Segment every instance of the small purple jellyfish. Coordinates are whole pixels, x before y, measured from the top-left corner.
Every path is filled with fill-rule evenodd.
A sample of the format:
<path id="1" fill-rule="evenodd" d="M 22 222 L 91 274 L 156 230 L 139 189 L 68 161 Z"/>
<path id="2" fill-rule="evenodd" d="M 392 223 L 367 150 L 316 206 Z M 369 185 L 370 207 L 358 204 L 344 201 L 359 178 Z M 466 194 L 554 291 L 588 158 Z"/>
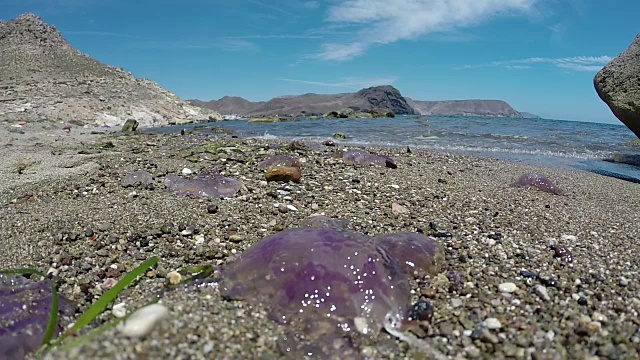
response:
<path id="1" fill-rule="evenodd" d="M 134 171 L 126 175 L 122 178 L 121 183 L 123 187 L 130 187 L 135 185 L 140 184 L 144 187 L 148 187 L 152 185 L 154 180 L 153 176 L 150 172 L 139 170 L 141 171 Z"/>
<path id="2" fill-rule="evenodd" d="M 290 156 L 284 155 L 274 155 L 260 162 L 257 166 L 260 169 L 266 169 L 272 166 L 295 167 L 300 168 L 302 163 L 297 159 Z"/>
<path id="3" fill-rule="evenodd" d="M 424 277 L 428 275 L 435 275 L 441 271 L 444 263 L 444 251 L 442 247 L 435 238 L 426 236 L 419 233 L 392 233 L 375 236 L 373 240 L 378 242 L 386 248 L 392 256 L 396 258 L 405 272 L 409 275 L 420 277 Z"/>
<path id="4" fill-rule="evenodd" d="M 360 149 L 352 149 L 344 152 L 342 156 L 344 162 L 349 164 L 353 164 L 361 166 L 372 165 L 387 167 L 395 169 L 397 166 L 393 160 L 389 157 L 380 155 L 372 154 L 364 150 Z"/>
<path id="5" fill-rule="evenodd" d="M 233 178 L 223 176 L 217 173 L 215 174 L 201 174 L 192 179 L 187 179 L 174 175 L 167 175 L 164 180 L 165 186 L 180 196 L 208 197 L 213 198 L 231 198 L 235 196 L 242 187 L 241 181 Z"/>
<path id="6" fill-rule="evenodd" d="M 48 280 L 35 282 L 19 275 L 10 275 L 0 274 L 0 359 L 23 359 L 25 355 L 37 350 L 42 343 L 49 320 L 52 303 L 52 297 L 51 284 Z M 73 309 L 65 298 L 59 297 L 59 312 L 64 315 L 71 315 Z M 62 329 L 58 328 L 56 334 Z"/>
<path id="7" fill-rule="evenodd" d="M 520 176 L 516 182 L 511 185 L 515 187 L 526 188 L 534 188 L 538 190 L 556 195 L 563 195 L 564 191 L 554 185 L 552 181 L 546 177 L 540 174 L 536 173 L 527 173 Z"/>

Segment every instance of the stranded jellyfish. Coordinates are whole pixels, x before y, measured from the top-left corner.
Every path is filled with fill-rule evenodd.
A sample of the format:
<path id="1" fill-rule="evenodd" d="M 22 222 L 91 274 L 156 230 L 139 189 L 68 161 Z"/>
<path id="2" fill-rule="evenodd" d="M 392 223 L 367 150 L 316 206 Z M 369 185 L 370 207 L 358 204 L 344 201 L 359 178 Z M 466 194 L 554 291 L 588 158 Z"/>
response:
<path id="1" fill-rule="evenodd" d="M 534 188 L 538 190 L 556 195 L 563 195 L 564 191 L 555 186 L 551 180 L 544 176 L 540 174 L 536 173 L 528 173 L 521 175 L 518 179 L 512 186 L 517 187 L 530 188 Z"/>
<path id="2" fill-rule="evenodd" d="M 164 180 L 165 186 L 180 196 L 208 197 L 215 198 L 233 198 L 242 187 L 242 183 L 238 180 L 233 178 L 223 176 L 218 173 L 213 174 L 200 174 L 193 179 L 188 179 L 173 175 L 167 175 Z"/>
<path id="3" fill-rule="evenodd" d="M 275 166 L 293 167 L 300 168 L 302 163 L 297 159 L 290 156 L 284 155 L 273 155 L 262 161 L 256 166 L 260 169 L 266 169 L 270 167 Z"/>
<path id="4" fill-rule="evenodd" d="M 134 171 L 129 173 L 122 178 L 121 183 L 123 187 L 128 187 L 135 186 L 139 184 L 146 188 L 152 186 L 154 181 L 153 175 L 146 171 L 141 170 L 139 171 Z"/>
<path id="5" fill-rule="evenodd" d="M 364 150 L 360 149 L 351 149 L 353 150 L 348 150 L 343 153 L 342 158 L 345 163 L 358 165 L 361 166 L 369 165 L 373 165 L 392 168 L 397 168 L 397 166 L 392 159 L 386 156 L 372 154 Z"/>
<path id="6" fill-rule="evenodd" d="M 52 304 L 52 290 L 50 281 L 35 282 L 19 275 L 10 275 L 0 274 L 0 359 L 23 359 L 25 355 L 38 349 L 42 343 L 49 320 Z M 70 316 L 73 310 L 63 297 L 59 300 L 59 312 Z M 60 331 L 59 327 L 56 332 Z"/>
<path id="7" fill-rule="evenodd" d="M 436 354 L 426 343 L 404 331 L 403 326 L 409 321 L 408 316 L 411 306 L 409 280 L 399 261 L 382 245 L 370 238 L 353 231 L 341 229 L 343 223 L 330 221 L 323 217 L 314 220 L 321 226 L 324 220 L 332 227 L 305 227 L 288 229 L 262 239 L 249 248 L 223 270 L 223 279 L 220 285 L 221 295 L 228 300 L 244 300 L 255 305 L 267 304 L 271 318 L 281 324 L 290 326 L 289 330 L 296 333 L 291 339 L 304 339 L 302 347 L 287 347 L 293 356 L 303 354 L 318 358 L 351 356 L 357 358 L 363 357 L 357 351 L 357 339 L 375 338 L 382 329 L 432 355 Z"/>
<path id="8" fill-rule="evenodd" d="M 374 240 L 386 248 L 394 258 L 396 258 L 405 272 L 410 275 L 420 277 L 437 274 L 441 271 L 444 260 L 444 252 L 442 246 L 432 237 L 428 237 L 419 233 L 393 233 L 375 236 Z"/>

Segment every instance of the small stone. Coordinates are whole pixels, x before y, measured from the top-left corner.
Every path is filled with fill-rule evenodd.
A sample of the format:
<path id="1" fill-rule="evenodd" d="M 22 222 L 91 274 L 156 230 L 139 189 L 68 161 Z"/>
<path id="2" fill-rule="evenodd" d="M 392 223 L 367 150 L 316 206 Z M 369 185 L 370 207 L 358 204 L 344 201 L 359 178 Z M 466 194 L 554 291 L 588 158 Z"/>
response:
<path id="1" fill-rule="evenodd" d="M 574 235 L 561 235 L 561 241 L 568 242 L 575 242 L 577 239 L 578 238 Z"/>
<path id="2" fill-rule="evenodd" d="M 498 285 L 498 288 L 500 292 L 507 293 L 512 293 L 516 291 L 517 289 L 517 287 L 515 283 L 510 282 L 506 282 Z"/>
<path id="3" fill-rule="evenodd" d="M 182 170 L 182 174 L 184 175 L 188 175 L 192 174 L 192 170 L 188 168 L 183 168 Z"/>
<path id="4" fill-rule="evenodd" d="M 502 326 L 501 322 L 496 318 L 488 318 L 483 321 L 483 325 L 488 329 L 493 330 L 501 328 Z"/>
<path id="5" fill-rule="evenodd" d="M 182 276 L 181 275 L 179 272 L 175 271 L 168 272 L 166 278 L 168 279 L 170 284 L 175 285 L 179 284 L 181 281 Z"/>
<path id="6" fill-rule="evenodd" d="M 620 277 L 619 281 L 619 285 L 624 287 L 628 285 L 629 283 L 629 281 L 624 277 Z"/>
<path id="7" fill-rule="evenodd" d="M 94 231 L 91 229 L 86 229 L 84 235 L 88 238 L 94 236 Z"/>
<path id="8" fill-rule="evenodd" d="M 541 285 L 537 285 L 534 287 L 534 291 L 542 300 L 546 301 L 550 301 L 551 299 L 545 286 Z"/>
<path id="9" fill-rule="evenodd" d="M 181 235 L 184 236 L 188 236 L 192 235 L 195 231 L 195 227 L 193 226 L 189 226 L 180 232 Z"/>
<path id="10" fill-rule="evenodd" d="M 297 183 L 301 182 L 301 169 L 298 167 L 274 166 L 267 169 L 265 173 L 265 178 L 268 183 L 273 181 L 280 182 L 287 182 L 289 181 Z"/>
<path id="11" fill-rule="evenodd" d="M 462 300 L 458 298 L 454 298 L 452 299 L 451 300 L 451 305 L 453 308 L 457 308 L 462 306 L 463 304 Z"/>
<path id="12" fill-rule="evenodd" d="M 200 245 L 204 243 L 205 241 L 205 236 L 201 234 L 194 236 L 195 241 L 195 245 Z"/>
<path id="13" fill-rule="evenodd" d="M 238 234 L 233 234 L 229 236 L 229 241 L 236 243 L 241 242 L 243 240 L 243 236 L 242 236 Z"/>
<path id="14" fill-rule="evenodd" d="M 472 331 L 471 338 L 476 339 L 482 340 L 482 341 L 495 344 L 499 342 L 499 338 L 488 329 L 484 327 L 479 327 Z"/>
<path id="15" fill-rule="evenodd" d="M 160 321 L 168 317 L 169 313 L 168 308 L 161 304 L 155 303 L 157 304 L 152 304 L 139 309 L 129 316 L 129 318 L 118 326 L 119 331 L 126 336 L 139 338 L 147 336 Z"/>
<path id="16" fill-rule="evenodd" d="M 286 206 L 288 210 L 294 211 L 298 211 L 298 209 L 293 205 L 289 204 Z"/>
<path id="17" fill-rule="evenodd" d="M 407 214 L 409 213 L 409 209 L 406 207 L 397 203 L 392 203 L 391 208 L 392 213 L 396 215 L 402 215 Z"/>
<path id="18" fill-rule="evenodd" d="M 126 316 L 126 304 L 124 303 L 119 303 L 115 305 L 114 305 L 112 309 L 112 314 L 117 318 L 121 318 L 125 316 Z"/>
<path id="19" fill-rule="evenodd" d="M 588 301 L 585 297 L 581 296 L 580 296 L 577 301 L 579 305 L 585 306 L 588 305 Z"/>
<path id="20" fill-rule="evenodd" d="M 211 204 L 207 206 L 207 213 L 209 214 L 213 214 L 217 213 L 219 209 L 218 205 L 214 204 Z"/>
<path id="21" fill-rule="evenodd" d="M 112 224 L 108 223 L 102 223 L 98 225 L 98 230 L 103 231 L 108 231 L 112 229 Z"/>

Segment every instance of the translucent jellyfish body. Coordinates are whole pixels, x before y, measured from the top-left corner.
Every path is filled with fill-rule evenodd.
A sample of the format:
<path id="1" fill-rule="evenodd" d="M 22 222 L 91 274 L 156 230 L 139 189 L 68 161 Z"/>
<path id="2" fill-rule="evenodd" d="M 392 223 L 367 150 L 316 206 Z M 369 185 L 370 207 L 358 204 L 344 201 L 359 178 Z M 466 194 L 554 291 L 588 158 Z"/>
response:
<path id="1" fill-rule="evenodd" d="M 358 149 L 352 149 L 344 152 L 342 157 L 344 162 L 349 164 L 353 164 L 361 166 L 369 165 L 373 165 L 392 168 L 397 168 L 397 166 L 392 159 L 386 156 L 372 154 L 364 150 Z"/>
<path id="2" fill-rule="evenodd" d="M 20 275 L 8 275 L 0 274 L 0 359 L 23 359 L 25 355 L 37 350 L 41 344 L 49 321 L 52 303 L 51 283 L 47 281 L 34 282 Z M 69 315 L 73 312 L 71 306 L 64 298 L 60 298 L 59 305 L 60 313 Z M 61 329 L 55 329 L 57 333 Z"/>
<path id="3" fill-rule="evenodd" d="M 181 196 L 207 197 L 216 198 L 231 198 L 235 196 L 242 187 L 242 183 L 238 180 L 233 178 L 223 176 L 219 174 L 207 175 L 209 174 L 202 174 L 192 179 L 188 179 L 173 175 L 167 175 L 164 180 L 165 186 L 172 191 Z"/>
<path id="4" fill-rule="evenodd" d="M 533 188 L 538 190 L 556 195 L 563 195 L 564 191 L 557 187 L 551 180 L 544 176 L 540 174 L 536 173 L 527 173 L 520 176 L 515 183 L 511 185 L 515 187 L 528 188 Z"/>

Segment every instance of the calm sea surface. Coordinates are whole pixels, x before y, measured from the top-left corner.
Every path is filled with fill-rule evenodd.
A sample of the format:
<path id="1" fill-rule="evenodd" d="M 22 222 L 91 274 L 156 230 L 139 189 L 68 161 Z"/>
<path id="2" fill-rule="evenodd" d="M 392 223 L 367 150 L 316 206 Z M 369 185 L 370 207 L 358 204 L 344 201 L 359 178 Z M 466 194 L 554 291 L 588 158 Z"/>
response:
<path id="1" fill-rule="evenodd" d="M 276 123 L 249 123 L 243 120 L 219 122 L 208 124 L 228 128 L 241 137 L 262 138 L 279 138 L 292 140 L 322 141 L 332 138 L 332 134 L 339 132 L 346 134 L 349 138 L 338 142 L 347 145 L 409 146 L 413 148 L 427 149 L 496 158 L 535 165 L 552 166 L 579 169 L 622 178 L 640 183 L 640 167 L 602 161 L 616 154 L 640 155 L 640 147 L 630 145 L 630 141 L 637 139 L 632 132 L 622 125 L 539 119 L 476 117 L 426 117 L 402 116 L 391 119 L 362 119 L 306 120 Z M 189 129 L 202 123 L 162 128 L 160 132 L 176 132 L 182 128 Z"/>

